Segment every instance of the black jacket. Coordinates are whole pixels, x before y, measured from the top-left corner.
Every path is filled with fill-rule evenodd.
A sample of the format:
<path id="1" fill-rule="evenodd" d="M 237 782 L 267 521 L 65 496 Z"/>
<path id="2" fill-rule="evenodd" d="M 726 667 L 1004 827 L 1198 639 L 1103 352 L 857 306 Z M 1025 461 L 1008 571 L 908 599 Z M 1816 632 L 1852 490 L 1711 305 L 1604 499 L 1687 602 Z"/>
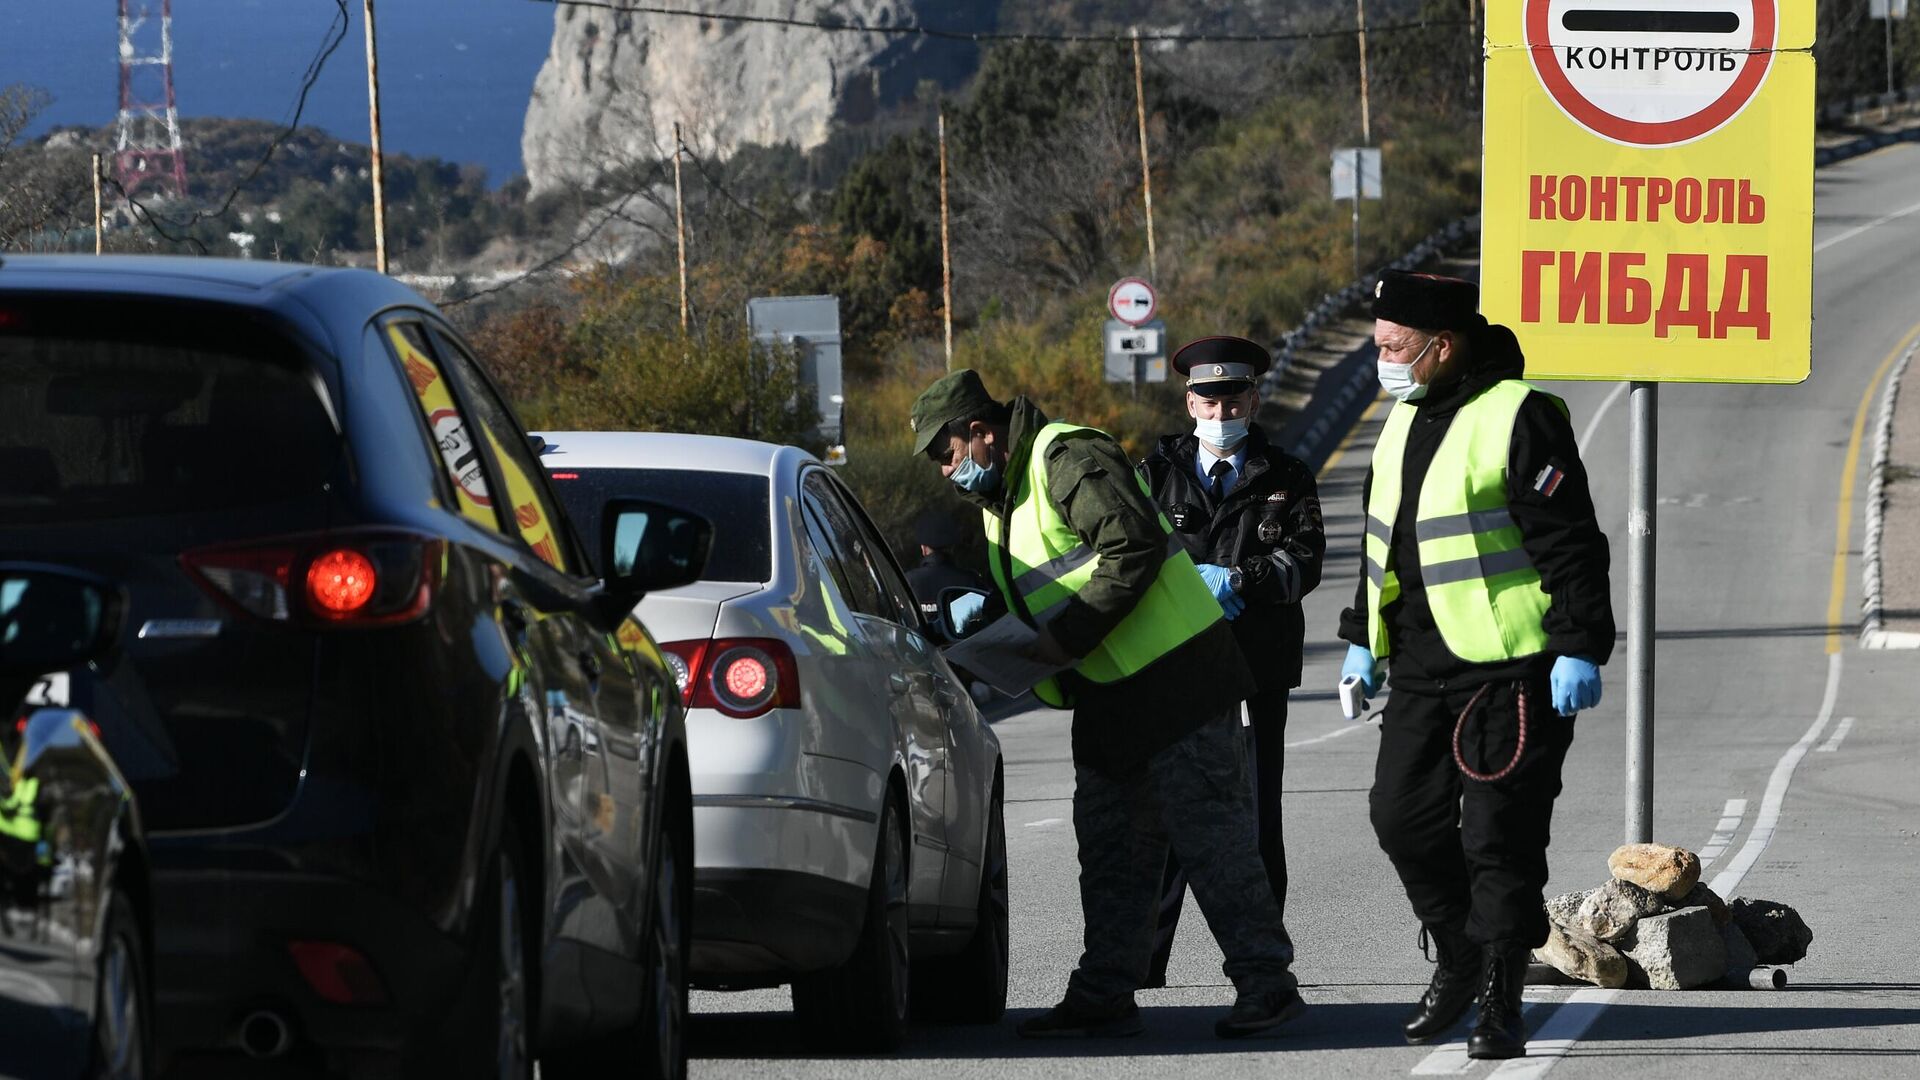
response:
<path id="1" fill-rule="evenodd" d="M 1102 433 L 1090 432 L 1053 441 L 1046 460 L 1047 494 L 1075 534 L 1101 556 L 1092 578 L 1047 626 L 1057 642 L 1071 657 L 1087 656 L 1130 613 L 1158 577 L 1165 562 L 1166 543 L 1153 503 L 1142 493 L 1121 446 Z M 1226 622 L 1220 620 L 1131 677 L 1098 685 L 1070 670 L 1059 679 L 1062 687 L 1074 697 L 1072 744 L 1075 762 L 1109 775 L 1127 775 L 1139 769 L 1147 759 L 1248 697 L 1255 686 Z M 1028 398 L 1012 401 L 1011 450 L 999 488 L 987 495 L 961 493 L 962 499 L 1004 519 L 1020 479 L 1027 470 L 1034 437 L 1049 421 Z M 1031 625 L 1031 616 L 997 589 L 984 611 L 990 619 L 1010 608 Z"/>
<path id="2" fill-rule="evenodd" d="M 1304 628 L 1301 600 L 1319 584 L 1325 547 L 1324 527 L 1314 477 L 1304 462 L 1269 442 L 1261 427 L 1253 425 L 1245 443 L 1246 459 L 1236 486 L 1218 501 L 1194 470 L 1200 442 L 1193 433 L 1164 437 L 1139 469 L 1193 561 L 1237 568 L 1242 572 L 1246 609 L 1230 624 L 1262 691 L 1284 690 L 1300 685 Z"/>
<path id="3" fill-rule="evenodd" d="M 939 550 L 923 557 L 919 565 L 907 573 L 908 584 L 926 619 L 936 625 L 940 624 L 939 602 L 941 593 L 946 589 L 956 587 L 982 589 L 988 588 L 980 576 L 955 564 L 950 556 Z"/>
<path id="4" fill-rule="evenodd" d="M 1418 411 L 1409 430 L 1402 469 L 1403 485 L 1389 556 L 1402 596 L 1383 611 L 1391 645 L 1390 670 L 1394 688 L 1429 693 L 1476 686 L 1487 682 L 1544 676 L 1559 655 L 1578 655 L 1604 665 L 1614 648 L 1615 626 L 1610 604 L 1608 540 L 1596 521 L 1588 480 L 1570 421 L 1553 401 L 1540 393 L 1528 396 L 1516 419 L 1507 470 L 1508 506 L 1551 604 L 1542 621 L 1549 640 L 1545 653 L 1511 662 L 1481 665 L 1461 660 L 1448 649 L 1435 626 L 1420 577 L 1413 526 L 1422 481 L 1454 416 L 1468 400 L 1494 383 L 1523 376 L 1524 359 L 1516 339 L 1508 328 L 1494 324 L 1473 336 L 1467 375 L 1412 404 Z M 1341 616 L 1340 637 L 1354 644 L 1367 645 L 1365 547 L 1355 604 Z M 1551 468 L 1564 474 L 1550 495 L 1535 489 L 1536 481 Z M 1369 470 L 1362 500 L 1370 497 L 1372 474 Z"/>

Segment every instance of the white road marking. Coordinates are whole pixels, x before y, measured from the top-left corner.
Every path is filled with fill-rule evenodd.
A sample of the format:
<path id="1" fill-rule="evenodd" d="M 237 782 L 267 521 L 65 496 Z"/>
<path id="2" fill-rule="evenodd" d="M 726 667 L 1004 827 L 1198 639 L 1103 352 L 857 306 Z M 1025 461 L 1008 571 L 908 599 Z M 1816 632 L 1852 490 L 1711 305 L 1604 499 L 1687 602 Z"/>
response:
<path id="1" fill-rule="evenodd" d="M 1856 721 L 1855 717 L 1850 716 L 1842 718 L 1834 732 L 1827 742 L 1820 746 L 1816 752 L 1835 752 Z"/>
<path id="2" fill-rule="evenodd" d="M 1025 823 L 1025 828 L 1033 828 L 1046 827 L 1064 823 L 1065 819 L 1056 817 L 1052 817 Z"/>
<path id="3" fill-rule="evenodd" d="M 1467 1040 L 1457 1040 L 1442 1044 L 1436 1048 L 1412 1070 L 1412 1075 L 1428 1076 L 1433 1075 L 1458 1075 L 1467 1073 L 1476 1062 L 1467 1056 Z M 1531 1013 L 1544 1001 L 1536 998 L 1525 1001 L 1523 1009 L 1524 1013 Z M 1525 992 L 1532 995 L 1537 992 L 1531 988 Z"/>
<path id="4" fill-rule="evenodd" d="M 1920 202 L 1883 216 L 1867 223 L 1845 231 L 1817 244 L 1812 248 L 1815 254 L 1892 221 L 1920 212 Z"/>
<path id="5" fill-rule="evenodd" d="M 1730 866 L 1715 877 L 1709 887 L 1724 899 L 1730 900 L 1746 874 L 1755 865 L 1777 829 L 1781 807 L 1796 768 L 1822 734 L 1832 716 L 1840 686 L 1843 654 L 1831 653 L 1822 704 L 1814 723 L 1800 739 L 1782 755 L 1773 771 L 1752 829 Z M 1491 1074 L 1509 1080 L 1537 1080 L 1562 1059 L 1620 992 L 1595 988 L 1575 992 L 1529 1042 L 1529 1057 L 1508 1062 Z"/>
<path id="6" fill-rule="evenodd" d="M 1527 1057 L 1508 1060 L 1492 1071 L 1491 1075 L 1509 1080 L 1531 1079 L 1543 1076 L 1567 1054 L 1621 991 L 1611 989 L 1589 988 L 1575 991 L 1529 1039 Z"/>
<path id="7" fill-rule="evenodd" d="M 1369 726 L 1366 722 L 1358 722 L 1312 738 L 1286 743 L 1283 747 L 1288 750 L 1309 746 L 1328 741 L 1365 728 Z"/>
<path id="8" fill-rule="evenodd" d="M 1591 441 L 1602 419 L 1611 406 L 1629 389 L 1630 383 L 1622 382 L 1616 385 L 1593 414 L 1577 443 L 1577 449 L 1580 456 L 1584 461 Z"/>
<path id="9" fill-rule="evenodd" d="M 1839 689 L 1843 653 L 1829 653 L 1829 670 L 1824 697 L 1818 716 L 1802 738 L 1784 753 L 1773 771 L 1753 826 L 1744 844 L 1730 865 L 1713 878 L 1710 888 L 1724 899 L 1731 900 L 1744 877 L 1758 861 L 1776 831 L 1783 802 L 1795 770 L 1831 720 Z"/>
<path id="10" fill-rule="evenodd" d="M 1746 811 L 1747 803 L 1745 799 L 1729 799 L 1724 807 L 1722 817 L 1715 827 L 1714 833 L 1706 845 L 1697 852 L 1703 870 L 1722 854 L 1731 843 L 1737 832 Z"/>

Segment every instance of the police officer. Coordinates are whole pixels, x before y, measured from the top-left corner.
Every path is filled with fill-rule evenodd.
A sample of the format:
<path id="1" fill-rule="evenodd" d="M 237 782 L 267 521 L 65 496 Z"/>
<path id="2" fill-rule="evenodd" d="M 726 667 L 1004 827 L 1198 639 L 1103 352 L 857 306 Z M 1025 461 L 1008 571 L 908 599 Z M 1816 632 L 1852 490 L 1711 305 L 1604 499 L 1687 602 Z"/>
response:
<path id="1" fill-rule="evenodd" d="M 1282 831 L 1282 776 L 1289 689 L 1300 684 L 1304 630 L 1301 599 L 1319 583 L 1326 541 L 1314 477 L 1304 463 L 1273 444 L 1252 419 L 1259 407 L 1257 381 L 1271 366 L 1270 352 L 1258 343 L 1241 337 L 1217 336 L 1191 342 L 1175 353 L 1171 364 L 1187 378 L 1186 405 L 1195 425 L 1191 434 L 1164 436 L 1140 468 L 1155 499 L 1232 622 L 1235 637 L 1255 675 L 1258 689 L 1246 702 L 1259 847 L 1270 888 L 1283 914 L 1288 880 Z M 1164 881 L 1154 960 L 1146 986 L 1162 986 L 1188 884 L 1177 860 L 1170 859 Z"/>
<path id="2" fill-rule="evenodd" d="M 1224 969 L 1238 990 L 1234 1007 L 1214 1028 L 1225 1039 L 1272 1029 L 1302 1012 L 1277 907 L 1256 856 L 1252 800 L 1236 711 L 1254 685 L 1218 603 L 1156 509 L 1121 448 L 1103 432 L 1049 420 L 1030 399 L 996 402 L 970 369 L 943 376 L 918 397 L 911 412 L 916 445 L 982 514 L 998 604 L 1038 632 L 1031 656 L 1068 670 L 1033 691 L 1048 705 L 1073 708 L 1074 818 L 1085 929 L 1083 952 L 1060 1005 L 1019 1025 L 1022 1037 L 1129 1035 L 1143 1030 L 1133 995 L 1147 977 L 1159 887 L 1169 848 L 1177 852 L 1226 960 Z"/>
<path id="3" fill-rule="evenodd" d="M 939 601 L 942 591 L 951 588 L 983 588 L 984 584 L 978 575 L 957 565 L 950 552 L 960 541 L 959 527 L 952 514 L 939 510 L 929 510 L 920 515 L 915 524 L 916 539 L 922 556 L 920 564 L 907 573 L 908 584 L 926 619 L 936 625 L 939 621 Z"/>
<path id="4" fill-rule="evenodd" d="M 1374 308 L 1380 385 L 1396 400 L 1375 446 L 1366 486 L 1363 571 L 1354 607 L 1342 615 L 1340 635 L 1352 645 L 1342 674 L 1359 676 L 1372 694 L 1387 663 L 1394 692 L 1386 704 L 1370 810 L 1378 841 L 1393 863 L 1438 958 L 1430 986 L 1403 1027 L 1408 1042 L 1423 1043 L 1450 1028 L 1478 995 L 1481 1007 L 1468 1043 L 1471 1058 L 1510 1058 L 1526 1053 L 1520 996 L 1529 952 L 1548 938 L 1543 902 L 1551 814 L 1578 711 L 1596 705 L 1615 634 L 1608 583 L 1609 556 L 1564 402 L 1521 381 L 1525 361 L 1513 332 L 1478 316 L 1478 287 L 1458 279 L 1388 271 L 1378 283 Z"/>

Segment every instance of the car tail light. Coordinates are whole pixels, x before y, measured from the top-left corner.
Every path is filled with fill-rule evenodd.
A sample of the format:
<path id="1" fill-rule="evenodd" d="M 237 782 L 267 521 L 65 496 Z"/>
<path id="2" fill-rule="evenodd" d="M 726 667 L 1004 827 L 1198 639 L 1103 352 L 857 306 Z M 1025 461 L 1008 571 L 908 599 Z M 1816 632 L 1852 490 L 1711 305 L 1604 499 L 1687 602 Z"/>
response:
<path id="1" fill-rule="evenodd" d="M 324 617 L 347 618 L 364 609 L 374 596 L 379 578 L 375 566 L 367 556 L 353 548 L 337 548 L 318 557 L 309 565 L 306 576 L 308 600 L 316 612 Z"/>
<path id="2" fill-rule="evenodd" d="M 662 647 L 689 708 L 711 708 L 735 718 L 754 718 L 774 708 L 794 708 L 800 705 L 798 674 L 794 655 L 785 643 L 774 639 L 732 638 L 665 643 Z"/>
<path id="3" fill-rule="evenodd" d="M 350 626 L 388 625 L 413 620 L 428 611 L 441 573 L 446 544 L 439 538 L 395 530 L 365 529 L 287 537 L 193 549 L 180 556 L 185 569 L 221 601 L 243 613 L 268 621 L 313 625 Z"/>
<path id="4" fill-rule="evenodd" d="M 365 956 L 357 950 L 339 943 L 320 941 L 289 941 L 287 948 L 303 978 L 319 997 L 330 1003 L 348 1005 L 378 1005 L 387 1003 L 387 992 L 381 979 Z"/>

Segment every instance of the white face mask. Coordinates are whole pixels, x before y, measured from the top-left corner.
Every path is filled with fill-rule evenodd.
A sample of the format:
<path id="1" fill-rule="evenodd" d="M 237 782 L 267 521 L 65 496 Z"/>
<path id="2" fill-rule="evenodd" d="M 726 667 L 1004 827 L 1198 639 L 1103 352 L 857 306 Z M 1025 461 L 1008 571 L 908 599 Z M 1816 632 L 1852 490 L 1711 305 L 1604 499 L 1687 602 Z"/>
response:
<path id="1" fill-rule="evenodd" d="M 1229 449 L 1237 445 L 1247 437 L 1250 422 L 1247 417 L 1213 420 L 1195 418 L 1195 430 L 1196 437 L 1209 445 L 1223 449 Z"/>
<path id="2" fill-rule="evenodd" d="M 1403 363 L 1394 363 L 1381 359 L 1377 361 L 1378 379 L 1383 390 L 1389 395 L 1402 402 L 1418 401 L 1426 395 L 1429 386 L 1416 382 L 1412 370 L 1438 338 L 1430 338 L 1413 360 Z"/>

